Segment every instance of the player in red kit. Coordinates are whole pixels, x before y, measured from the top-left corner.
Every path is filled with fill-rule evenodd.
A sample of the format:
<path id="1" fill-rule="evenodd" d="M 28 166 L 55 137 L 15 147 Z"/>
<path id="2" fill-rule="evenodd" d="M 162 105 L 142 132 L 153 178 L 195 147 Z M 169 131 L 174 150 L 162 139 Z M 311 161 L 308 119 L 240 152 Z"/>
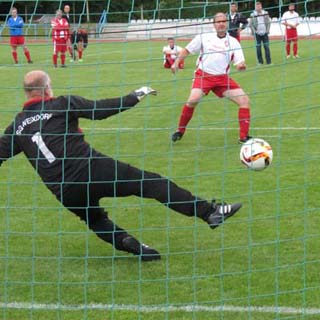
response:
<path id="1" fill-rule="evenodd" d="M 286 28 L 286 32 L 285 36 L 286 40 L 286 47 L 287 59 L 291 58 L 290 57 L 291 42 L 293 42 L 293 58 L 298 58 L 298 38 L 297 27 L 299 24 L 299 15 L 295 10 L 295 4 L 291 3 L 288 8 L 289 10 L 284 13 L 282 17 L 282 23 Z"/>
<path id="2" fill-rule="evenodd" d="M 67 20 L 63 18 L 62 17 L 62 13 L 63 14 L 61 10 L 57 10 L 56 13 L 56 17 L 51 21 L 52 31 L 52 36 L 54 48 L 53 51 L 53 61 L 54 67 L 57 67 L 58 58 L 58 54 L 60 53 L 61 67 L 66 67 L 65 64 L 65 54 L 67 50 L 67 42 L 69 38 L 69 24 Z"/>
<path id="3" fill-rule="evenodd" d="M 240 129 L 239 136 L 239 142 L 243 143 L 250 139 L 249 133 L 250 121 L 250 115 L 249 98 L 239 85 L 239 84 L 229 77 L 228 74 L 230 67 L 230 63 L 233 62 L 239 71 L 246 69 L 245 61 L 242 49 L 240 43 L 234 37 L 227 35 L 227 16 L 223 13 L 217 13 L 214 17 L 214 22 L 215 32 L 201 34 L 195 37 L 180 53 L 171 69 L 173 73 L 176 73 L 181 60 L 185 59 L 190 53 L 195 53 L 200 52 L 190 95 L 186 103 L 183 107 L 177 130 L 172 136 L 172 142 L 180 140 L 184 134 L 188 123 L 191 119 L 196 106 L 200 101 L 202 97 L 212 91 L 220 98 L 225 97 L 237 104 L 239 108 L 238 117 Z"/>
<path id="4" fill-rule="evenodd" d="M 163 47 L 164 61 L 163 65 L 165 69 L 166 68 L 170 69 L 171 67 L 174 63 L 176 58 L 181 51 L 182 49 L 181 47 L 175 44 L 175 42 L 174 38 L 170 37 L 166 40 L 168 41 L 168 45 Z M 182 60 L 179 65 L 179 69 L 183 69 L 184 67 L 184 61 Z"/>

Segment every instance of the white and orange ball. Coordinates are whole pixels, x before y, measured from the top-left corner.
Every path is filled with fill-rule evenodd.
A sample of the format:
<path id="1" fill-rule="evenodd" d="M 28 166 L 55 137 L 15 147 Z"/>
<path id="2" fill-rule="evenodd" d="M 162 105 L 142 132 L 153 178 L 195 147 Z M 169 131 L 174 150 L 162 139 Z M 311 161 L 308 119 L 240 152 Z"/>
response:
<path id="1" fill-rule="evenodd" d="M 273 158 L 273 153 L 272 148 L 269 143 L 262 139 L 258 138 L 252 138 L 246 142 L 241 146 L 240 155 L 240 160 L 247 168 L 252 170 L 259 171 L 266 169 L 267 167 L 271 165 Z"/>

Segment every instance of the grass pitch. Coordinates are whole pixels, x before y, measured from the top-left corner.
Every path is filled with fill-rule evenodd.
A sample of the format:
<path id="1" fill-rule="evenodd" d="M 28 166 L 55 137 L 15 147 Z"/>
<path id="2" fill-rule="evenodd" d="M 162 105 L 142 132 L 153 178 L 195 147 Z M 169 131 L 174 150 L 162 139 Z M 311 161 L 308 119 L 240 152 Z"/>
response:
<path id="1" fill-rule="evenodd" d="M 196 57 L 186 59 L 186 68 L 175 76 L 162 68 L 162 42 L 90 43 L 84 54 L 84 62 L 69 64 L 67 69 L 53 69 L 51 60 L 52 48 L 50 42 L 29 44 L 34 65 L 13 65 L 8 44 L 0 43 L 0 126 L 3 131 L 21 108 L 24 98 L 22 87 L 23 76 L 28 70 L 43 69 L 51 75 L 55 96 L 71 93 L 94 99 L 118 96 L 144 85 L 152 86 L 159 91 L 158 96 L 149 98 L 131 110 L 102 121 L 80 121 L 88 140 L 98 151 L 136 166 L 165 175 L 201 197 L 243 202 L 243 208 L 236 216 L 214 231 L 200 221 L 177 214 L 154 201 L 135 198 L 104 199 L 102 203 L 113 220 L 144 242 L 158 249 L 163 256 L 160 262 L 142 263 L 135 257 L 117 251 L 97 238 L 84 224 L 60 205 L 42 183 L 22 154 L 3 164 L 0 169 L 0 313 L 3 319 L 237 319 L 317 319 L 320 315 L 320 258 L 319 153 L 320 124 L 319 40 L 299 40 L 299 60 L 287 60 L 282 41 L 271 41 L 272 66 L 256 66 L 254 42 L 242 41 L 248 66 L 247 72 L 237 73 L 233 67 L 231 75 L 250 96 L 252 110 L 251 135 L 265 139 L 273 146 L 274 158 L 272 166 L 263 172 L 247 171 L 239 161 L 237 107 L 227 100 L 208 95 L 198 107 L 183 139 L 173 145 L 170 138 L 176 127 L 181 108 L 188 96 Z M 25 61 L 20 50 L 20 62 Z"/>

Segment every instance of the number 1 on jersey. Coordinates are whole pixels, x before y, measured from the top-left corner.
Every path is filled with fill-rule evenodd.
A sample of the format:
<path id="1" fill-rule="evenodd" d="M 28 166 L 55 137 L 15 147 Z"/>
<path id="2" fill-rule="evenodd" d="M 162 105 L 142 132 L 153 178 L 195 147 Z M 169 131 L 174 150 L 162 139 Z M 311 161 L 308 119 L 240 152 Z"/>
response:
<path id="1" fill-rule="evenodd" d="M 45 157 L 49 163 L 51 163 L 55 161 L 56 159 L 54 155 L 52 153 L 48 148 L 43 140 L 41 135 L 40 132 L 36 132 L 32 137 L 32 141 L 36 143 L 41 152 Z"/>

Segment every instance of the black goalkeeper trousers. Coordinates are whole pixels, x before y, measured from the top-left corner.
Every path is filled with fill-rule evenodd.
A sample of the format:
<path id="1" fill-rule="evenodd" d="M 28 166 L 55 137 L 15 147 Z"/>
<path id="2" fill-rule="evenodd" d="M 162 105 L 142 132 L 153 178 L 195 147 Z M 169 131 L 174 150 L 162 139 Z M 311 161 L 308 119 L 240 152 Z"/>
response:
<path id="1" fill-rule="evenodd" d="M 187 216 L 195 216 L 205 220 L 211 212 L 211 203 L 204 200 L 193 195 L 187 190 L 180 187 L 171 181 L 155 173 L 143 171 L 128 164 L 105 157 L 91 160 L 90 176 L 87 182 L 72 183 L 64 184 L 65 193 L 63 192 L 60 200 L 65 207 L 74 213 L 87 223 L 87 224 L 101 239 L 114 245 L 117 249 L 122 250 L 122 239 L 128 235 L 125 231 L 111 221 L 108 217 L 106 212 L 99 205 L 99 200 L 104 197 L 119 197 L 134 196 L 154 199 L 174 210 Z"/>

